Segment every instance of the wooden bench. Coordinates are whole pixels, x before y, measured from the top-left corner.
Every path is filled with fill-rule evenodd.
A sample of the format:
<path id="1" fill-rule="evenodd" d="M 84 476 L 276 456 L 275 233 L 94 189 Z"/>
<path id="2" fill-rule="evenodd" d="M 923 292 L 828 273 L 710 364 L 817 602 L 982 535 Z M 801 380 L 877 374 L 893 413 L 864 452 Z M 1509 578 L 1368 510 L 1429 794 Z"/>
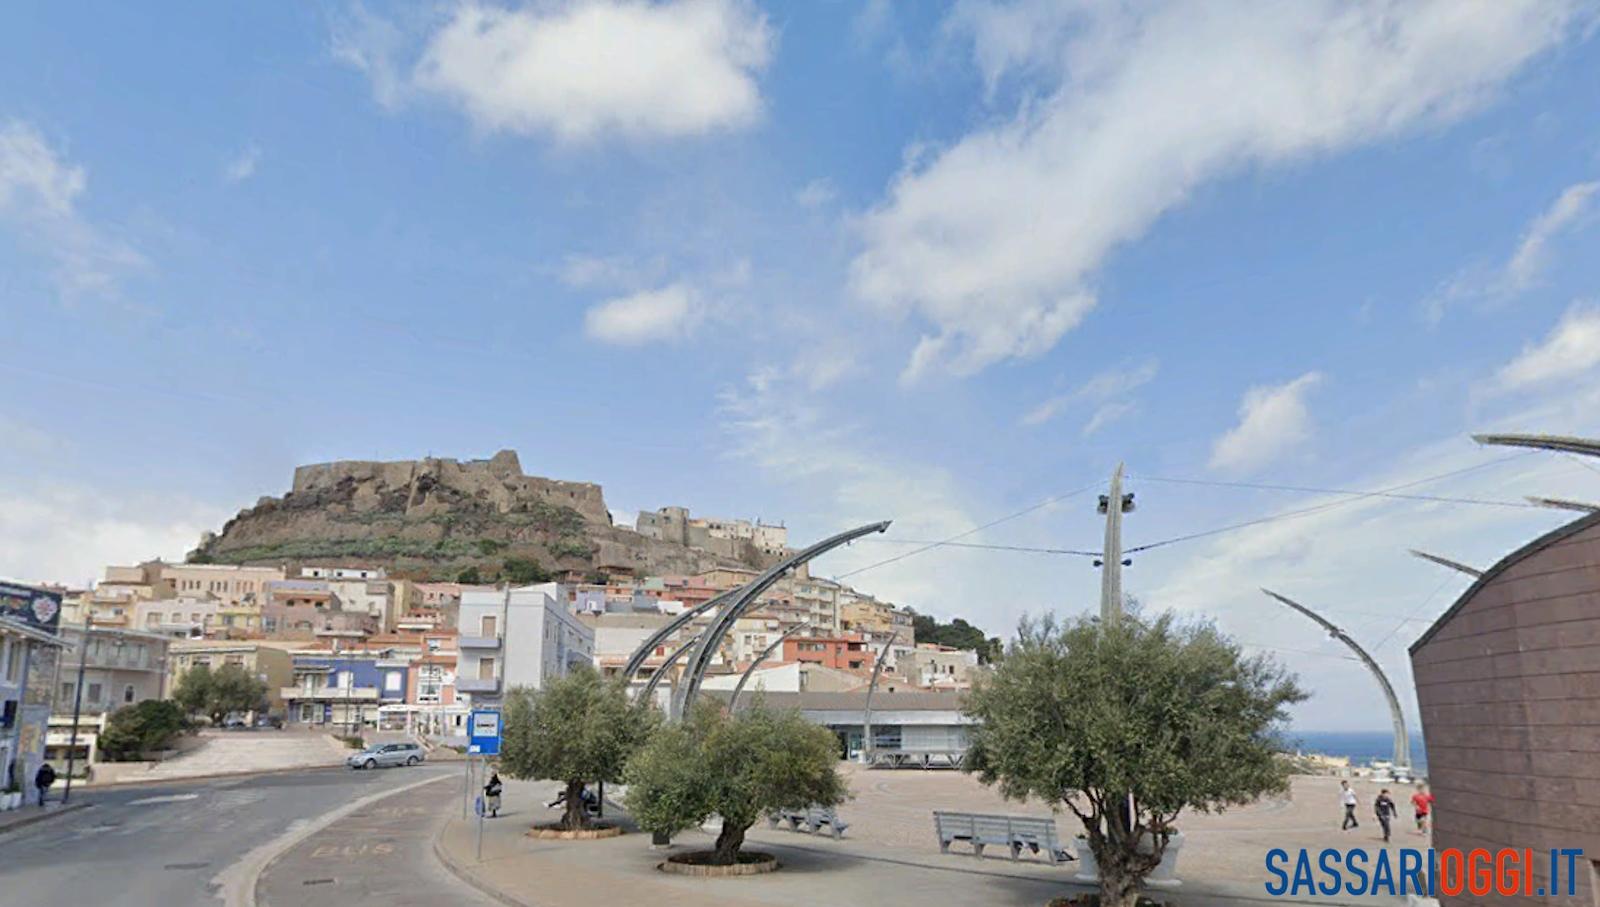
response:
<path id="1" fill-rule="evenodd" d="M 941 853 L 949 853 L 951 842 L 962 841 L 969 843 L 977 856 L 982 857 L 986 846 L 997 845 L 1009 848 L 1011 860 L 1017 860 L 1024 848 L 1041 855 L 1053 864 L 1076 859 L 1061 847 L 1053 819 L 938 811 L 933 811 Z"/>
<path id="2" fill-rule="evenodd" d="M 791 831 L 797 831 L 803 823 L 811 833 L 816 834 L 825 824 L 835 839 L 840 839 L 849 825 L 838 817 L 834 808 L 813 806 L 803 810 L 779 810 L 769 815 L 769 825 L 773 828 L 777 828 L 780 822 L 787 822 Z"/>

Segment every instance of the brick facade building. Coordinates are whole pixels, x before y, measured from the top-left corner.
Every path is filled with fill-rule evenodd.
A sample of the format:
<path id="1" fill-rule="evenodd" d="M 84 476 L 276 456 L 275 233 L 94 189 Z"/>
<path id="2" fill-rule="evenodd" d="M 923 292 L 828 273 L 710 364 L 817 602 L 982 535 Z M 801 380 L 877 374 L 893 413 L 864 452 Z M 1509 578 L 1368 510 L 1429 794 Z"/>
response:
<path id="1" fill-rule="evenodd" d="M 1567 895 L 1564 878 L 1558 895 L 1524 897 L 1441 895 L 1443 907 L 1540 904 L 1594 907 L 1600 900 L 1600 803 L 1600 514 L 1590 515 L 1551 532 L 1511 554 L 1485 572 L 1410 649 L 1428 755 L 1430 781 L 1437 797 L 1434 844 L 1438 848 L 1534 849 L 1537 888 L 1548 885 L 1549 849 L 1582 848 L 1575 895 Z"/>

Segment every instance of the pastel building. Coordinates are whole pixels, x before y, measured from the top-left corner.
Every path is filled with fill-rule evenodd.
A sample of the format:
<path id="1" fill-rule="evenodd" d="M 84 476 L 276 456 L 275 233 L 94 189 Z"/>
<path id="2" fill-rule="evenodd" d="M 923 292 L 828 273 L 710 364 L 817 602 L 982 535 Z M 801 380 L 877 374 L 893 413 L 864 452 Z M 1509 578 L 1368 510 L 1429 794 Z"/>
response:
<path id="1" fill-rule="evenodd" d="M 567 595 L 559 584 L 546 584 L 492 591 L 466 591 L 462 595 L 458 618 L 458 669 L 455 689 L 474 705 L 499 703 L 507 690 L 520 686 L 539 688 L 547 677 L 564 676 L 578 665 L 594 666 L 595 632 L 567 609 Z"/>
<path id="2" fill-rule="evenodd" d="M 406 703 L 410 663 L 408 659 L 369 655 L 298 655 L 293 656 L 293 681 L 280 691 L 291 724 L 342 727 L 356 734 L 366 726 L 377 727 L 382 706 Z"/>

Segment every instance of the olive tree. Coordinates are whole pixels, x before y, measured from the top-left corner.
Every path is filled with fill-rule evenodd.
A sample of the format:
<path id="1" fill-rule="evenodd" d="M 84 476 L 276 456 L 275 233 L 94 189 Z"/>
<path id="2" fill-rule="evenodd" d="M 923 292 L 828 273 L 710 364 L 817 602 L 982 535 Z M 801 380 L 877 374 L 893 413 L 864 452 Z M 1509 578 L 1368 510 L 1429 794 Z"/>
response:
<path id="1" fill-rule="evenodd" d="M 1267 656 L 1244 657 L 1238 646 L 1207 623 L 1180 624 L 1169 614 L 1146 620 L 1133 614 L 1109 623 L 1087 617 L 1059 625 L 1052 620 L 1022 624 L 1018 639 L 990 677 L 979 680 L 967 699 L 966 711 L 976 722 L 964 767 L 1011 799 L 1034 797 L 1069 809 L 1080 821 L 1099 868 L 1102 905 L 1133 907 L 1144 877 L 1160 863 L 1182 810 L 1217 811 L 1286 789 L 1288 769 L 1278 734 L 1286 718 L 1285 707 L 1306 698 L 1293 678 Z"/>
<path id="2" fill-rule="evenodd" d="M 847 789 L 837 770 L 837 743 L 832 731 L 806 721 L 797 711 L 773 711 L 758 700 L 753 707 L 730 717 L 717 705 L 705 702 L 688 721 L 661 728 L 629 764 L 624 776 L 628 786 L 625 804 L 642 829 L 670 835 L 699 825 L 715 814 L 723 822 L 709 861 L 714 865 L 736 864 L 747 830 L 765 814 L 781 808 L 801 809 L 811 805 L 834 806 L 846 799 Z"/>
<path id="3" fill-rule="evenodd" d="M 507 695 L 503 715 L 504 727 L 499 766 L 509 777 L 521 779 L 543 778 L 564 782 L 566 809 L 559 826 L 570 829 L 587 827 L 589 820 L 581 798 L 587 782 L 620 780 L 624 764 L 649 736 L 657 723 L 657 715 L 647 704 L 634 704 L 621 681 L 607 681 L 586 665 L 563 677 L 548 678 L 541 689 L 515 688 Z"/>

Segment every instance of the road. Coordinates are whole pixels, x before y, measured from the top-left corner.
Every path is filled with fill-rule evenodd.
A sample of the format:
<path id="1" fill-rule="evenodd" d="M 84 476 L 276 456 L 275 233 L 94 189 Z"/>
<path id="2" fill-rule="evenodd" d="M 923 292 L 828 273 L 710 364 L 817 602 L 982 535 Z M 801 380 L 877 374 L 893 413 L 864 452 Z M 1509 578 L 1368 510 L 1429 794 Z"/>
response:
<path id="1" fill-rule="evenodd" d="M 432 778 L 460 780 L 459 765 L 426 766 L 363 772 L 335 769 L 73 793 L 93 806 L 0 836 L 0 905 L 116 904 L 130 907 L 221 904 L 227 883 L 243 877 L 251 856 L 264 861 L 285 837 L 356 801 Z M 445 874 L 432 857 L 429 811 L 459 804 L 459 787 L 443 779 L 364 805 L 304 842 L 296 843 L 264 873 L 257 891 L 263 904 L 310 904 L 322 901 L 318 887 L 340 892 L 338 904 L 407 903 L 386 897 L 370 901 L 337 882 L 379 862 L 397 890 L 431 891 L 436 896 L 415 903 L 440 903 L 447 890 L 450 902 L 482 903 L 474 891 Z M 357 848 L 340 852 L 339 869 L 319 870 L 313 878 L 335 880 L 304 886 L 298 868 L 305 858 L 320 866 L 332 852 L 310 857 L 317 846 L 348 838 Z M 293 898 L 280 895 L 290 877 L 299 890 Z"/>

